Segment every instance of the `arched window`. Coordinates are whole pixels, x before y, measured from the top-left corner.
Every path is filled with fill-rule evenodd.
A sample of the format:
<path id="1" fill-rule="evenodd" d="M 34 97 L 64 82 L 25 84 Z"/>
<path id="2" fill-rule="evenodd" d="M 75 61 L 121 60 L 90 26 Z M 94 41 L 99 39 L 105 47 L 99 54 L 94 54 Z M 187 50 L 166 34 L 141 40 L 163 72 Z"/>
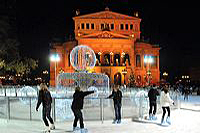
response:
<path id="1" fill-rule="evenodd" d="M 126 65 L 127 63 L 130 67 L 131 64 L 130 63 L 130 58 L 129 54 L 125 54 L 123 63 Z"/>
<path id="2" fill-rule="evenodd" d="M 100 55 L 96 53 L 95 56 L 96 54 L 96 65 L 99 65 L 100 63 Z"/>
<path id="3" fill-rule="evenodd" d="M 140 55 L 136 55 L 136 67 L 141 67 L 141 59 Z"/>
<path id="4" fill-rule="evenodd" d="M 110 54 L 105 54 L 104 57 L 104 64 L 105 66 L 109 66 L 110 64 Z"/>
<path id="5" fill-rule="evenodd" d="M 120 54 L 115 54 L 114 57 L 114 66 L 120 66 Z"/>
<path id="6" fill-rule="evenodd" d="M 122 79 L 121 73 L 116 73 L 114 76 L 114 84 L 117 85 L 121 85 L 121 77 Z"/>

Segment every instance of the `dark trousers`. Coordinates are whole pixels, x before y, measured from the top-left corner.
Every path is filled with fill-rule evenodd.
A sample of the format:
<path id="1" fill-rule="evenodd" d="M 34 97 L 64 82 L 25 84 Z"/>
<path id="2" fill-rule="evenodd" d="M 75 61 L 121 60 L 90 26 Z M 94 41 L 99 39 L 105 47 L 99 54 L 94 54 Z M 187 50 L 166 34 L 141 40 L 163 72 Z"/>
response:
<path id="1" fill-rule="evenodd" d="M 155 102 L 150 102 L 149 107 L 150 105 L 149 114 L 149 115 L 152 114 L 152 109 L 153 111 L 153 115 L 157 114 L 156 113 L 157 107 L 157 103 Z"/>
<path id="2" fill-rule="evenodd" d="M 77 125 L 78 120 L 80 120 L 80 128 L 84 128 L 83 118 L 82 114 L 81 109 L 72 109 L 73 112 L 75 117 L 73 125 L 73 127 L 76 127 Z"/>
<path id="3" fill-rule="evenodd" d="M 51 124 L 54 124 L 53 120 L 50 115 L 51 111 L 51 105 L 47 105 L 49 106 L 44 106 L 43 109 L 43 120 L 46 126 L 49 126 L 49 124 L 46 118 L 47 117 Z"/>
<path id="4" fill-rule="evenodd" d="M 162 121 L 163 121 L 166 113 L 166 109 L 168 113 L 168 117 L 170 117 L 170 110 L 169 106 L 167 107 L 162 107 L 163 113 L 162 117 Z"/>
<path id="5" fill-rule="evenodd" d="M 115 120 L 121 120 L 121 104 L 119 103 L 115 104 L 114 103 L 115 115 Z"/>

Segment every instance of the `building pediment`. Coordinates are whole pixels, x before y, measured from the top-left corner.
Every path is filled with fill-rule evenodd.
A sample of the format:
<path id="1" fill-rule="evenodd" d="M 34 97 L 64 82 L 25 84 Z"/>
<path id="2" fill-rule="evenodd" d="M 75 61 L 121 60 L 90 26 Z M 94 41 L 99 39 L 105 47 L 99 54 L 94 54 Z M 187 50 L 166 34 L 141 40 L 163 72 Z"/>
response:
<path id="1" fill-rule="evenodd" d="M 100 11 L 102 12 L 92 13 L 90 14 L 77 16 L 72 19 L 121 19 L 136 20 L 141 20 L 141 19 L 136 17 L 125 15 L 123 14 L 110 11 Z"/>
<path id="2" fill-rule="evenodd" d="M 110 31 L 101 31 L 99 32 L 90 34 L 81 36 L 81 38 L 99 38 L 110 39 L 108 38 L 113 39 L 129 39 L 130 37 L 125 35 L 114 33 Z"/>

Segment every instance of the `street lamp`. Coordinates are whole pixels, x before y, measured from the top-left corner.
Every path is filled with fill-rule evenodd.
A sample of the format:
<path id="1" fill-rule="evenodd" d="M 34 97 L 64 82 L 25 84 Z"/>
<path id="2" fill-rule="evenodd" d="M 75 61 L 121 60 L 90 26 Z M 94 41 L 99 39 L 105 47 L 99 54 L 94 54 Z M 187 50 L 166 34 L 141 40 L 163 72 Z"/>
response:
<path id="1" fill-rule="evenodd" d="M 124 85 L 126 85 L 126 82 L 125 77 L 127 73 L 127 71 L 128 70 L 124 69 L 123 68 L 122 73 L 124 76 Z"/>
<path id="2" fill-rule="evenodd" d="M 55 75 L 55 87 L 56 85 L 56 68 L 57 62 L 61 61 L 60 60 L 60 58 L 59 54 L 52 54 L 50 57 L 50 61 L 54 62 L 55 64 L 54 63 Z"/>
<path id="3" fill-rule="evenodd" d="M 168 74 L 169 73 L 165 72 L 163 74 L 163 78 L 166 82 L 167 80 Z"/>
<path id="4" fill-rule="evenodd" d="M 163 76 L 168 76 L 168 74 L 169 73 L 165 72 L 164 71 Z"/>
<path id="5" fill-rule="evenodd" d="M 150 85 L 150 77 L 151 73 L 150 68 L 152 62 L 153 64 L 153 60 L 152 56 L 144 56 L 144 63 L 147 63 L 147 68 L 148 68 L 147 72 L 148 80 L 148 85 Z"/>

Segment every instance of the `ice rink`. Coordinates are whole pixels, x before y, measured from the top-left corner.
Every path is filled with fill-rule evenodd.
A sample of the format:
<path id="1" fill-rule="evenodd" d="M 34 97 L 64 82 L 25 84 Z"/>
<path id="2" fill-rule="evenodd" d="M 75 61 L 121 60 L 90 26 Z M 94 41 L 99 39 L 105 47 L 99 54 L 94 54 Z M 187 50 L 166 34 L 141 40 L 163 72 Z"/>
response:
<path id="1" fill-rule="evenodd" d="M 160 124 L 161 118 L 161 114 L 157 114 L 158 120 L 153 122 L 151 121 L 143 120 L 123 119 L 121 124 L 112 124 L 112 120 L 105 120 L 103 123 L 100 121 L 89 120 L 84 122 L 85 124 L 86 129 L 87 127 L 89 133 L 199 133 L 200 131 L 200 97 L 198 96 L 190 96 L 188 101 L 184 101 L 182 96 L 181 98 L 181 102 L 180 109 L 171 110 L 171 120 L 172 124 L 169 126 L 161 126 Z M 42 120 L 38 121 L 38 120 L 31 121 L 27 120 L 19 120 L 15 119 L 15 120 L 0 119 L 0 133 L 42 133 L 44 126 Z M 56 128 L 57 129 L 52 131 L 52 133 L 63 133 L 72 132 L 72 120 L 65 122 L 56 122 L 55 124 Z"/>
<path id="2" fill-rule="evenodd" d="M 140 120 L 142 121 L 134 121 L 131 119 L 123 119 L 121 124 L 112 124 L 112 120 L 105 121 L 102 123 L 99 121 L 85 121 L 85 127 L 87 127 L 89 133 L 199 133 L 200 131 L 200 111 L 198 110 L 192 110 L 188 109 L 182 109 L 178 110 L 178 109 L 171 112 L 171 118 L 172 124 L 169 126 L 161 126 L 160 124 L 161 114 L 158 114 L 158 119 L 156 122 L 146 121 Z M 32 121 L 12 120 L 8 121 L 4 119 L 0 119 L 0 132 L 3 133 L 41 133 L 43 130 L 44 126 L 42 121 Z M 71 132 L 72 130 L 72 121 L 68 121 L 70 122 L 56 122 L 55 124 L 56 128 L 57 129 L 52 131 L 52 133 L 64 133 Z"/>

